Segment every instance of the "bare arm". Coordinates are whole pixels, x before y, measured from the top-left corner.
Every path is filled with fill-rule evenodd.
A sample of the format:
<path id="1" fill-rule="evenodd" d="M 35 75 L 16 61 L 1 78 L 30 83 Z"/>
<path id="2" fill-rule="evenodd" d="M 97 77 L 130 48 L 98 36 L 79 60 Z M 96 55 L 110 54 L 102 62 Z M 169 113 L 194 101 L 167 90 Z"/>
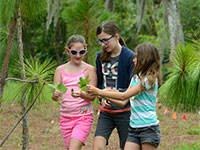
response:
<path id="1" fill-rule="evenodd" d="M 102 100 L 103 103 L 107 103 L 108 106 L 110 102 L 111 103 L 116 105 L 120 107 L 124 107 L 129 101 L 129 99 L 125 100 L 126 101 L 121 101 L 111 98 L 107 98 L 106 100 Z M 118 90 L 108 89 L 104 89 L 105 92 L 106 90 L 109 91 L 116 92 L 120 92 Z"/>
<path id="2" fill-rule="evenodd" d="M 118 92 L 108 91 L 102 90 L 90 85 L 87 86 L 87 90 L 88 92 L 93 94 L 95 95 L 99 95 L 103 97 L 113 98 L 114 99 L 124 101 L 133 96 L 137 94 L 139 94 L 140 90 L 142 86 L 141 84 L 137 84 L 137 85 L 133 87 L 129 86 L 129 88 L 124 92 Z"/>
<path id="3" fill-rule="evenodd" d="M 109 98 L 107 100 L 112 103 L 120 107 L 124 107 L 129 101 L 129 99 L 127 99 L 124 101 L 120 101 L 115 99 Z"/>
<path id="4" fill-rule="evenodd" d="M 59 67 L 61 66 L 57 67 L 54 75 L 54 84 L 56 84 L 57 82 L 57 84 L 61 83 L 61 67 Z M 62 94 L 59 90 L 56 89 L 54 93 L 52 94 L 52 98 L 54 101 L 58 101 L 60 97 Z"/>

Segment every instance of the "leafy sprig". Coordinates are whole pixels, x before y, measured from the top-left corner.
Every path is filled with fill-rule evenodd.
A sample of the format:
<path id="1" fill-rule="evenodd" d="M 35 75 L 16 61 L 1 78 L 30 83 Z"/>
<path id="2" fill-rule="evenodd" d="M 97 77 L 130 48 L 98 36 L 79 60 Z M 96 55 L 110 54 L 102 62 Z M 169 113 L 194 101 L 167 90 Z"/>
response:
<path id="1" fill-rule="evenodd" d="M 85 79 L 82 77 L 79 78 L 79 82 L 77 83 L 81 86 L 78 87 L 80 87 L 82 91 L 86 91 L 86 88 L 87 84 L 91 81 L 88 79 L 88 75 Z"/>
<path id="2" fill-rule="evenodd" d="M 68 89 L 67 87 L 66 87 L 61 83 L 58 84 L 57 82 L 54 86 L 54 84 L 48 84 L 49 88 L 50 86 L 51 92 L 54 92 L 56 90 L 54 89 L 58 89 L 62 94 L 65 94 Z"/>

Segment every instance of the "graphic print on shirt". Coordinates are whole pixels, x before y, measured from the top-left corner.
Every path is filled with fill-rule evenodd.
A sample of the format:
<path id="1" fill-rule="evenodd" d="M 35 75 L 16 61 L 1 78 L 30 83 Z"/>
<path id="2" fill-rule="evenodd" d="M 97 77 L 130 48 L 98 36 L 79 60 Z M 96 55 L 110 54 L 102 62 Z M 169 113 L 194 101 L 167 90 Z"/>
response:
<path id="1" fill-rule="evenodd" d="M 117 89 L 117 83 L 118 67 L 118 57 L 114 57 L 116 58 L 111 58 L 111 61 L 108 63 L 102 63 L 102 70 L 104 82 L 103 87 L 106 88 Z"/>
<path id="2" fill-rule="evenodd" d="M 81 114 L 86 114 L 90 112 L 90 110 L 89 106 L 84 106 L 82 107 L 81 108 Z"/>

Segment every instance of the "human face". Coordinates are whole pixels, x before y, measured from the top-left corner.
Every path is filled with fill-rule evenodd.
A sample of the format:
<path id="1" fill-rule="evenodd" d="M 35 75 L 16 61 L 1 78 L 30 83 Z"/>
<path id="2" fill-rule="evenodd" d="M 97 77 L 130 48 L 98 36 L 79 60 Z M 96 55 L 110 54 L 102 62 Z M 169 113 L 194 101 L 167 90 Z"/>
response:
<path id="1" fill-rule="evenodd" d="M 103 49 L 107 51 L 108 52 L 110 52 L 115 48 L 118 41 L 116 38 L 116 35 L 112 36 L 114 35 L 110 35 L 106 33 L 103 32 L 101 33 L 97 36 L 98 38 L 99 43 L 102 45 Z"/>
<path id="2" fill-rule="evenodd" d="M 83 59 L 85 54 L 86 54 L 87 50 L 86 49 L 82 43 L 78 42 L 79 43 L 75 43 L 69 48 L 71 49 L 67 48 L 66 49 L 67 53 L 70 57 L 71 62 L 73 62 L 74 64 L 78 64 L 77 65 L 81 63 L 82 59 Z"/>

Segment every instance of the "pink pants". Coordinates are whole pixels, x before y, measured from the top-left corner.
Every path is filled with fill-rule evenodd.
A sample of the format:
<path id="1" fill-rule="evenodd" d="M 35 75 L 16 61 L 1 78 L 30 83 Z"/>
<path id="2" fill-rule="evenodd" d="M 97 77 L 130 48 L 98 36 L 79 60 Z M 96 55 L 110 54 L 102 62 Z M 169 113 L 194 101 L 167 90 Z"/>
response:
<path id="1" fill-rule="evenodd" d="M 76 139 L 83 143 L 84 146 L 85 144 L 85 142 L 91 130 L 92 125 L 93 121 L 93 114 L 87 114 L 89 115 L 84 115 L 76 117 L 68 117 L 60 116 L 60 125 L 63 137 L 67 148 L 69 148 L 71 138 Z"/>

